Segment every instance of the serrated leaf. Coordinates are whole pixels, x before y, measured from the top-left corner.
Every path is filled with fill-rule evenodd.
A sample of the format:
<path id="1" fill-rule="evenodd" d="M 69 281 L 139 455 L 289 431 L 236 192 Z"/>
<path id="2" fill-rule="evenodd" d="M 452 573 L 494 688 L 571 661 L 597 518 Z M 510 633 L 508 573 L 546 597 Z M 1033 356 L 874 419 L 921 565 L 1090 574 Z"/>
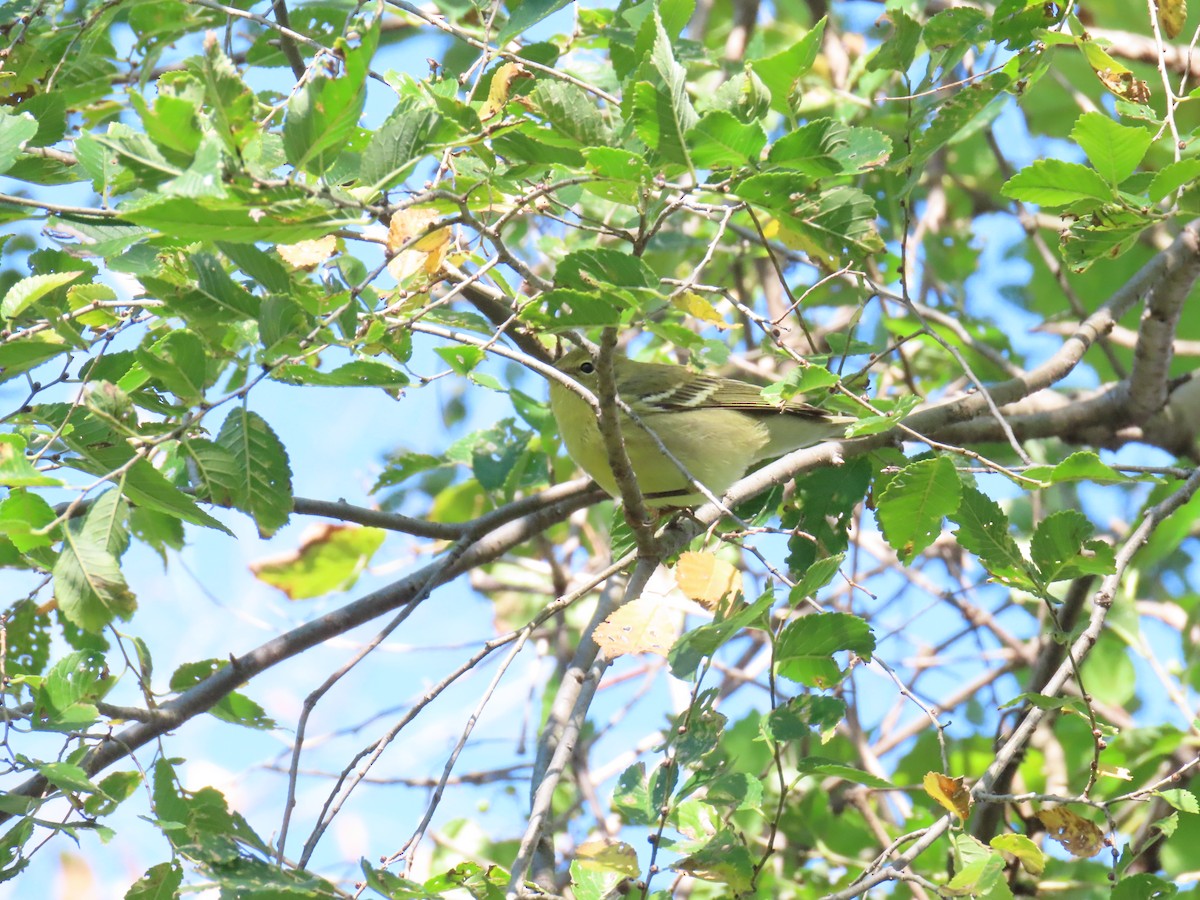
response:
<path id="1" fill-rule="evenodd" d="M 27 276 L 18 281 L 9 288 L 0 304 L 0 318 L 9 320 L 18 316 L 34 303 L 54 290 L 71 282 L 83 274 L 81 270 Z"/>
<path id="2" fill-rule="evenodd" d="M 827 688 L 841 681 L 843 674 L 833 658 L 835 652 L 850 651 L 868 661 L 875 650 L 875 638 L 868 623 L 859 617 L 843 613 L 819 613 L 800 617 L 790 622 L 780 634 L 775 651 L 776 665 L 781 676 L 813 687 Z"/>
<path id="3" fill-rule="evenodd" d="M 948 457 L 941 456 L 931 459 L 918 461 L 905 467 L 879 496 L 877 514 L 884 536 L 904 563 L 911 562 L 918 554 L 931 545 L 941 532 L 943 518 L 951 514 L 958 508 L 962 491 L 962 483 L 952 462 Z"/>
<path id="4" fill-rule="evenodd" d="M 596 627 L 593 636 L 602 657 L 609 660 L 625 655 L 641 653 L 653 653 L 666 658 L 678 635 L 680 618 L 678 613 L 663 605 L 660 597 L 644 595 L 626 603 L 612 613 Z"/>
<path id="5" fill-rule="evenodd" d="M 232 456 L 239 477 L 229 499 L 234 507 L 250 514 L 254 519 L 262 536 L 267 538 L 287 522 L 292 508 L 292 488 L 290 468 L 286 449 L 262 417 L 243 408 L 232 411 L 223 424 L 216 443 Z"/>
<path id="6" fill-rule="evenodd" d="M 207 355 L 200 339 L 191 332 L 181 330 L 170 333 L 149 347 L 138 349 L 138 360 L 144 369 L 164 387 L 186 403 L 194 403 L 202 399 L 206 380 Z"/>
<path id="7" fill-rule="evenodd" d="M 766 134 L 758 123 L 743 123 L 729 112 L 718 110 L 708 113 L 687 132 L 693 164 L 700 168 L 738 167 L 757 162 L 766 142 Z"/>
<path id="8" fill-rule="evenodd" d="M 770 92 L 772 109 L 783 114 L 793 114 L 790 102 L 796 84 L 812 67 L 818 57 L 828 17 L 822 17 L 801 39 L 787 49 L 768 57 L 751 60 L 750 66 Z"/>
<path id="9" fill-rule="evenodd" d="M 1052 159 L 1036 161 L 1013 176 L 1001 187 L 1001 193 L 1007 198 L 1036 204 L 1047 207 L 1060 207 L 1084 200 L 1108 202 L 1115 199 L 1115 191 L 1097 171 L 1081 164 Z"/>
<path id="10" fill-rule="evenodd" d="M 1193 186 L 1200 178 L 1200 158 L 1192 157 L 1167 164 L 1156 174 L 1149 186 L 1149 199 L 1156 204 L 1180 188 Z"/>
<path id="11" fill-rule="evenodd" d="M 806 757 L 797 761 L 796 768 L 798 773 L 822 776 L 835 777 L 875 789 L 882 790 L 888 790 L 896 787 L 891 782 L 862 770 L 836 761 L 820 757 Z"/>
<path id="12" fill-rule="evenodd" d="M 959 527 L 955 534 L 961 546 L 976 555 L 987 570 L 1000 583 L 1015 587 L 1032 587 L 1033 583 L 1028 565 L 1010 532 L 1008 519 L 997 503 L 973 487 L 964 485 L 958 508 L 949 516 Z"/>
<path id="13" fill-rule="evenodd" d="M 936 104 L 934 117 L 927 128 L 917 136 L 909 162 L 916 176 L 931 156 L 950 145 L 961 141 L 985 127 L 1001 112 L 1012 79 L 1006 73 L 994 73 L 960 90 L 948 99 Z"/>
<path id="14" fill-rule="evenodd" d="M 127 508 L 118 490 L 108 490 L 96 498 L 82 518 L 69 522 L 64 531 L 63 545 L 53 571 L 55 595 L 63 615 L 79 628 L 93 633 L 102 629 L 115 618 L 128 619 L 136 609 L 136 601 L 120 569 L 118 559 L 128 545 L 129 536 L 126 528 Z"/>
<path id="15" fill-rule="evenodd" d="M 675 59 L 671 44 L 656 9 L 654 15 L 654 40 L 650 55 L 643 68 L 644 72 L 658 76 L 652 81 L 638 81 L 633 88 L 633 123 L 641 139 L 669 160 L 693 168 L 686 133 L 698 123 L 698 117 L 687 91 L 687 72 Z"/>
<path id="16" fill-rule="evenodd" d="M 921 35 L 921 25 L 899 8 L 892 8 L 885 13 L 881 21 L 890 25 L 890 33 L 883 35 L 878 48 L 868 63 L 868 71 L 889 70 L 904 73 L 912 65 Z"/>
<path id="17" fill-rule="evenodd" d="M 1043 584 L 1072 579 L 1084 574 L 1110 574 L 1115 565 L 1114 553 L 1111 546 L 1102 542 L 1088 539 L 1095 529 L 1084 515 L 1076 510 L 1064 509 L 1052 514 L 1039 523 L 1032 537 L 1030 545 L 1031 557 Z"/>
<path id="18" fill-rule="evenodd" d="M 1191 814 L 1200 814 L 1200 806 L 1195 795 L 1190 791 L 1182 789 L 1167 789 L 1153 792 L 1177 810 Z"/>
<path id="19" fill-rule="evenodd" d="M 428 141 L 439 121 L 437 111 L 416 97 L 407 97 L 401 101 L 381 126 L 373 134 L 362 156 L 361 180 L 379 190 L 386 189 L 407 172 L 432 149 Z"/>
<path id="20" fill-rule="evenodd" d="M 1070 135 L 1082 148 L 1095 169 L 1112 186 L 1118 185 L 1132 174 L 1144 157 L 1153 140 L 1153 136 L 1143 128 L 1120 125 L 1104 113 L 1090 112 L 1079 116 Z"/>

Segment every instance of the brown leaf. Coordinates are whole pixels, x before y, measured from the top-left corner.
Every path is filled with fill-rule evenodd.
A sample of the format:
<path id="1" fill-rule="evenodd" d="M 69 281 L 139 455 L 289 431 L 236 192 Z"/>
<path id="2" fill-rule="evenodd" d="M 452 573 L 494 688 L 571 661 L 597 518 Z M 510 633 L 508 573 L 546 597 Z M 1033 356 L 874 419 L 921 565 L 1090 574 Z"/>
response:
<path id="1" fill-rule="evenodd" d="M 972 804 L 972 799 L 970 793 L 964 786 L 964 776 L 954 778 L 931 771 L 926 774 L 923 780 L 923 786 L 926 793 L 939 803 L 942 807 L 958 816 L 960 820 L 965 822 Z"/>
<path id="2" fill-rule="evenodd" d="M 1052 807 L 1040 811 L 1035 814 L 1046 828 L 1049 835 L 1063 846 L 1074 856 L 1084 858 L 1095 856 L 1102 848 L 1104 839 L 1103 832 L 1093 823 L 1063 807 Z"/>
<path id="3" fill-rule="evenodd" d="M 684 595 L 702 605 L 710 611 L 715 611 L 722 600 L 740 594 L 742 587 L 741 573 L 733 566 L 710 553 L 686 552 L 680 556 L 674 571 L 676 582 Z"/>
<path id="4" fill-rule="evenodd" d="M 666 657 L 679 632 L 678 615 L 662 604 L 658 597 L 644 595 L 625 604 L 614 612 L 596 628 L 593 637 L 603 658 L 611 660 L 623 655 L 648 652 Z"/>

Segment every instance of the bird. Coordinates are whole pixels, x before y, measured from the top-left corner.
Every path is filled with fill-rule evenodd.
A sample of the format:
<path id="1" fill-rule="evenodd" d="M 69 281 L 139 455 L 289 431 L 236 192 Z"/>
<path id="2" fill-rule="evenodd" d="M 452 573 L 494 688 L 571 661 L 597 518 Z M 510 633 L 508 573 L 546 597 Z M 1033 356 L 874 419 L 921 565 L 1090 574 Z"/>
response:
<path id="1" fill-rule="evenodd" d="M 683 366 L 641 362 L 613 355 L 614 380 L 618 396 L 646 427 L 639 426 L 627 413 L 619 412 L 620 431 L 630 464 L 647 507 L 686 507 L 706 501 L 676 464 L 664 454 L 647 430 L 653 433 L 694 479 L 720 497 L 756 463 L 842 435 L 853 418 L 833 415 L 798 398 L 776 404 L 763 397 L 759 386 L 735 379 L 696 373 Z M 555 379 L 550 382 L 550 406 L 568 455 L 611 496 L 621 497 L 593 407 L 577 393 Z M 598 394 L 597 357 L 582 346 L 567 353 L 554 364 L 558 371 Z"/>

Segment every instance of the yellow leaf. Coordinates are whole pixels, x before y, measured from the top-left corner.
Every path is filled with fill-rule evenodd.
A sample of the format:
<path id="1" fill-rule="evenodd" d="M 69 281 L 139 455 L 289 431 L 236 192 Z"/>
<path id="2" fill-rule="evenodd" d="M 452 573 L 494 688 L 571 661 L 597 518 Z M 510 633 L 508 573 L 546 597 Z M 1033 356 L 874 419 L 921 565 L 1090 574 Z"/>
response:
<path id="1" fill-rule="evenodd" d="M 1040 848 L 1025 835 L 1005 832 L 992 838 L 989 845 L 993 848 L 1014 856 L 1028 873 L 1036 877 L 1041 875 L 1045 869 L 1047 858 Z"/>
<path id="2" fill-rule="evenodd" d="M 389 254 L 396 254 L 388 261 L 388 271 L 398 282 L 402 283 L 419 272 L 434 276 L 440 269 L 451 245 L 451 232 L 449 228 L 430 228 L 441 216 L 436 210 L 411 208 L 395 213 L 390 221 L 386 246 Z"/>
<path id="3" fill-rule="evenodd" d="M 337 248 L 337 238 L 331 234 L 316 240 L 308 240 L 288 245 L 276 245 L 276 252 L 290 265 L 294 268 L 309 271 L 315 268 L 335 253 Z"/>
<path id="4" fill-rule="evenodd" d="M 512 83 L 517 77 L 530 77 L 521 64 L 509 62 L 502 65 L 495 71 L 490 86 L 488 98 L 479 111 L 480 122 L 485 122 L 499 114 L 508 102 Z"/>
<path id="5" fill-rule="evenodd" d="M 585 870 L 614 872 L 631 878 L 639 877 L 640 869 L 636 850 L 629 844 L 622 842 L 608 842 L 601 839 L 580 844 L 576 849 L 576 859 Z"/>
<path id="6" fill-rule="evenodd" d="M 694 291 L 686 291 L 672 299 L 672 304 L 687 314 L 705 323 L 710 324 L 721 330 L 727 330 L 738 326 L 726 322 L 724 318 L 709 301 Z"/>
<path id="7" fill-rule="evenodd" d="M 964 786 L 964 777 L 953 778 L 933 771 L 927 773 L 923 780 L 923 786 L 926 793 L 939 803 L 942 807 L 958 816 L 961 821 L 965 821 L 973 802 L 969 792 Z"/>
<path id="8" fill-rule="evenodd" d="M 681 555 L 675 568 L 676 583 L 685 596 L 701 604 L 710 611 L 715 611 L 722 599 L 736 595 L 742 588 L 742 574 L 733 566 L 710 553 L 686 552 Z"/>
<path id="9" fill-rule="evenodd" d="M 603 658 L 611 660 L 623 655 L 648 652 L 666 657 L 679 632 L 678 617 L 656 597 L 644 595 L 625 604 L 610 615 L 596 628 L 593 637 Z"/>
<path id="10" fill-rule="evenodd" d="M 1173 39 L 1181 33 L 1186 22 L 1187 16 L 1187 7 L 1186 0 L 1157 0 L 1157 13 L 1160 26 L 1167 37 Z"/>
<path id="11" fill-rule="evenodd" d="M 1063 807 L 1054 807 L 1041 810 L 1036 815 L 1046 828 L 1049 836 L 1066 848 L 1072 855 L 1082 858 L 1095 856 L 1102 848 L 1104 841 L 1103 832 L 1093 823 Z"/>

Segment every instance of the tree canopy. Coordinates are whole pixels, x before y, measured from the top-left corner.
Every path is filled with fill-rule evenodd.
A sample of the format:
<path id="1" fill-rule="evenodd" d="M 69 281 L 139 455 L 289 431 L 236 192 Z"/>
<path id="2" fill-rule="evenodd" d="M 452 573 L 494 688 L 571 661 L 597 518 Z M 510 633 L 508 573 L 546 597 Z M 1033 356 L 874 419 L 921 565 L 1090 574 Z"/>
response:
<path id="1" fill-rule="evenodd" d="M 140 866 L 117 890 L 133 900 L 204 889 L 226 898 L 710 897 L 1171 896 L 1196 881 L 1200 584 L 1197 569 L 1200 300 L 1200 57 L 1184 0 L 846 3 L 728 0 L 221 3 L 216 0 L 8 0 L 0 10 L 0 383 L 0 558 L 8 591 L 0 638 L 4 704 L 1 876 L 25 896 L 114 849 Z M 601 347 L 599 427 L 613 438 L 612 353 L 732 376 L 853 419 L 844 436 L 772 461 L 692 511 L 646 511 L 630 478 L 615 503 L 575 470 L 543 398 L 553 359 L 581 337 Z M 227 744 L 283 745 L 256 800 L 194 778 L 228 761 L 199 734 Z M 381 439 L 393 449 L 372 473 L 315 465 L 312 446 Z M 286 613 L 243 629 L 251 590 L 287 597 Z M 221 601 L 185 614 L 173 585 L 186 574 Z M 419 684 L 381 658 L 431 650 Z M 201 621 L 212 656 L 189 656 Z M 368 832 L 338 829 L 367 810 Z M 437 754 L 431 774 L 405 761 Z"/>

